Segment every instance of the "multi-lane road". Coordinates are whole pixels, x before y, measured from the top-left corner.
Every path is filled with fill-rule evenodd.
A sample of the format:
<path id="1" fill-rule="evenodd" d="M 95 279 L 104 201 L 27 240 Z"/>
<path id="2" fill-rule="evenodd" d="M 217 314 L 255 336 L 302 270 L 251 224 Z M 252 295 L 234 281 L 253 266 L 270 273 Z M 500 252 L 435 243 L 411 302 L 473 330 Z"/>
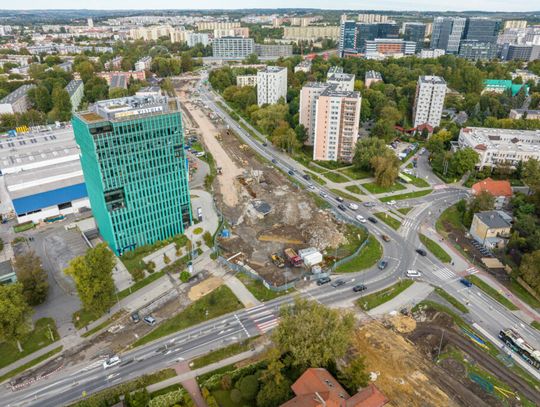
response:
<path id="1" fill-rule="evenodd" d="M 422 280 L 436 286 L 441 286 L 449 293 L 468 305 L 470 310 L 465 319 L 495 338 L 501 328 L 514 327 L 535 347 L 540 348 L 537 333 L 514 314 L 476 288 L 467 288 L 458 282 L 462 271 L 443 264 L 429 254 L 425 257 L 419 256 L 414 250 L 420 246 L 417 231 L 421 225 L 432 225 L 435 214 L 467 195 L 464 190 L 451 188 L 438 190 L 427 196 L 412 201 L 415 209 L 408 214 L 401 228 L 397 232 L 382 222 L 375 224 L 358 224 L 354 215 L 370 216 L 371 210 L 362 206 L 356 211 L 337 209 L 338 202 L 334 195 L 320 186 L 316 186 L 316 193 L 325 192 L 328 204 L 348 222 L 364 226 L 378 239 L 384 233 L 391 238 L 391 242 L 381 242 L 384 248 L 384 259 L 389 260 L 389 266 L 382 271 L 375 267 L 365 271 L 348 274 L 344 277 L 346 284 L 337 288 L 327 285 L 320 287 L 314 285 L 298 294 L 328 305 L 333 305 L 354 300 L 363 295 L 375 292 L 394 283 L 399 278 L 404 278 L 405 270 L 413 268 L 422 271 Z M 102 360 L 66 367 L 46 379 L 15 391 L 4 388 L 0 393 L 0 406 L 58 406 L 80 398 L 83 394 L 89 394 L 194 357 L 215 349 L 270 331 L 279 323 L 279 308 L 293 301 L 293 295 L 278 298 L 258 306 L 222 316 L 124 353 L 120 355 L 122 362 L 118 365 L 105 370 L 102 366 Z M 215 103 L 216 96 L 199 83 L 198 87 L 201 100 L 227 123 L 253 150 L 285 172 L 293 169 L 298 182 L 308 189 L 311 182 L 300 177 L 302 170 L 294 160 L 269 145 L 264 147 L 260 141 L 255 139 Z M 367 285 L 367 290 L 362 293 L 352 292 L 352 286 L 360 282 Z M 529 366 L 524 364 L 539 380 L 540 375 Z M 377 212 L 383 204 L 378 204 Z M 497 347 L 502 345 L 495 340 Z"/>

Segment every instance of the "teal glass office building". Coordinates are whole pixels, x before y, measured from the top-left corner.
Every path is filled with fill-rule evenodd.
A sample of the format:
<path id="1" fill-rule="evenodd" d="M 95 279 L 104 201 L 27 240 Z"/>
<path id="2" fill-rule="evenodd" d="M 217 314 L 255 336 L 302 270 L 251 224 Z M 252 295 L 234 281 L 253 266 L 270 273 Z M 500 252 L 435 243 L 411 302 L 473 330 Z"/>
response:
<path id="1" fill-rule="evenodd" d="M 142 91 L 134 96 L 97 102 L 89 111 L 77 113 L 72 120 L 76 141 L 80 148 L 80 158 L 84 177 L 93 214 L 101 235 L 115 253 L 120 255 L 128 250 L 182 233 L 192 222 L 190 199 L 181 115 L 177 100 L 162 96 L 158 89 Z"/>

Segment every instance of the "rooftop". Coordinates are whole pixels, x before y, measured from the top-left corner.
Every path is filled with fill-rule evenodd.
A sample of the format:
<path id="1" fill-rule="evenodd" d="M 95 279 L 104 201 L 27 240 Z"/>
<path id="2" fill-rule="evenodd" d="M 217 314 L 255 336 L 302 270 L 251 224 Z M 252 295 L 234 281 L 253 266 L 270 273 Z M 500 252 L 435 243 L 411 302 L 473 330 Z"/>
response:
<path id="1" fill-rule="evenodd" d="M 330 85 L 328 83 L 322 82 L 306 82 L 303 87 L 318 88 L 326 88 Z"/>
<path id="2" fill-rule="evenodd" d="M 512 96 L 515 96 L 524 86 L 527 94 L 529 90 L 529 86 L 524 84 L 514 84 L 511 80 L 487 79 L 485 79 L 484 84 L 485 88 L 490 89 L 498 89 L 511 90 Z"/>
<path id="3" fill-rule="evenodd" d="M 114 75 L 111 77 L 110 84 L 110 88 L 121 88 L 126 89 L 127 87 L 127 83 L 126 76 L 122 75 Z"/>
<path id="4" fill-rule="evenodd" d="M 273 73 L 282 72 L 282 71 L 287 69 L 286 67 L 274 66 L 268 66 L 263 70 L 258 72 L 262 72 Z"/>
<path id="5" fill-rule="evenodd" d="M 321 94 L 321 96 L 334 97 L 355 98 L 356 98 L 360 97 L 360 93 L 356 91 L 341 91 L 336 89 L 336 86 L 327 86 L 327 87 Z"/>
<path id="6" fill-rule="evenodd" d="M 377 79 L 382 80 L 382 76 L 381 73 L 373 70 L 372 70 L 365 72 L 365 78 L 368 79 Z"/>
<path id="7" fill-rule="evenodd" d="M 490 228 L 497 229 L 503 228 L 507 228 L 511 227 L 511 219 L 508 215 L 501 211 L 486 211 L 480 212 L 474 214 L 480 221 Z"/>
<path id="8" fill-rule="evenodd" d="M 478 182 L 472 185 L 472 189 L 475 194 L 479 193 L 483 191 L 488 192 L 495 197 L 500 196 L 512 197 L 512 188 L 508 180 L 494 180 L 490 178 L 486 178 L 486 179 Z"/>
<path id="9" fill-rule="evenodd" d="M 423 83 L 440 84 L 446 84 L 445 80 L 441 77 L 437 76 L 432 76 L 429 75 L 425 76 L 420 76 L 419 80 Z"/>
<path id="10" fill-rule="evenodd" d="M 475 127 L 467 127 L 461 129 L 459 137 L 460 142 L 464 141 L 473 148 L 478 149 L 485 150 L 489 149 L 496 150 L 504 149 L 509 150 L 517 150 L 525 152 L 540 152 L 540 130 L 524 130 L 502 129 Z"/>
<path id="11" fill-rule="evenodd" d="M 65 89 L 68 93 L 70 97 L 78 90 L 80 86 L 83 86 L 83 81 L 74 79 L 69 82 Z"/>
<path id="12" fill-rule="evenodd" d="M 13 103 L 17 101 L 22 97 L 26 95 L 28 91 L 29 90 L 34 87 L 36 86 L 32 84 L 26 84 L 21 86 L 6 96 L 1 100 L 0 101 L 1 104 L 9 104 Z"/>

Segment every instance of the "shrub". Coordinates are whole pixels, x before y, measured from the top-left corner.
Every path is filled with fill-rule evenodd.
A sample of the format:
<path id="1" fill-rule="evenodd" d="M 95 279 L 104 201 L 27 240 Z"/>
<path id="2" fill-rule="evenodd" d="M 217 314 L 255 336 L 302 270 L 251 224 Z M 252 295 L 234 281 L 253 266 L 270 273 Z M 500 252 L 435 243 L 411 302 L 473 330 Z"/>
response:
<path id="1" fill-rule="evenodd" d="M 182 271 L 180 274 L 180 280 L 184 283 L 186 283 L 189 279 L 191 277 L 190 273 L 186 271 Z"/>
<path id="2" fill-rule="evenodd" d="M 198 227 L 196 228 L 195 228 L 193 232 L 195 235 L 199 235 L 199 234 L 203 233 L 203 228 L 199 227 Z"/>
<path id="3" fill-rule="evenodd" d="M 240 391 L 243 399 L 247 401 L 254 400 L 257 394 L 259 389 L 259 385 L 258 380 L 256 376 L 252 374 L 253 375 L 248 375 L 244 377 L 236 383 L 236 386 Z M 232 390 L 231 392 L 231 399 L 232 397 Z"/>
<path id="4" fill-rule="evenodd" d="M 140 268 L 133 268 L 135 269 L 131 270 L 131 274 L 135 282 L 143 279 L 145 276 L 144 270 Z"/>
<path id="5" fill-rule="evenodd" d="M 225 374 L 221 379 L 221 386 L 223 390 L 227 390 L 231 389 L 232 385 L 232 381 L 230 375 Z"/>
<path id="6" fill-rule="evenodd" d="M 243 397 L 241 392 L 238 389 L 234 388 L 236 389 L 232 389 L 230 393 L 230 397 L 231 401 L 238 405 L 239 405 L 242 400 Z"/>
<path id="7" fill-rule="evenodd" d="M 205 243 L 208 247 L 212 247 L 213 243 L 213 239 L 211 234 L 208 231 L 203 234 L 203 239 Z"/>
<path id="8" fill-rule="evenodd" d="M 163 260 L 166 265 L 168 265 L 170 262 L 171 261 L 169 257 L 165 254 L 163 256 Z"/>
<path id="9" fill-rule="evenodd" d="M 149 261 L 149 262 L 145 264 L 145 268 L 149 273 L 153 273 L 155 270 L 156 265 L 155 264 L 153 261 Z"/>

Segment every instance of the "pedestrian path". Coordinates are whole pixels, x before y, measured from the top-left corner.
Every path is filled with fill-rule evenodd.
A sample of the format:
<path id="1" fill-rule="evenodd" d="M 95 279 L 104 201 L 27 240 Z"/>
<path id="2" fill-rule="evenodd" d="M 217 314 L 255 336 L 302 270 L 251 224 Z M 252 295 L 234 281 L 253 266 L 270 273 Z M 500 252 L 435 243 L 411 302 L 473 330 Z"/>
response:
<path id="1" fill-rule="evenodd" d="M 441 268 L 434 271 L 433 273 L 440 279 L 444 281 L 448 281 L 456 279 L 458 276 L 452 271 L 445 267 L 446 268 Z"/>
<path id="2" fill-rule="evenodd" d="M 251 321 L 253 322 L 261 334 L 263 334 L 277 326 L 279 323 L 279 317 L 276 316 L 275 313 L 264 304 L 263 304 L 247 311 L 246 313 Z"/>

